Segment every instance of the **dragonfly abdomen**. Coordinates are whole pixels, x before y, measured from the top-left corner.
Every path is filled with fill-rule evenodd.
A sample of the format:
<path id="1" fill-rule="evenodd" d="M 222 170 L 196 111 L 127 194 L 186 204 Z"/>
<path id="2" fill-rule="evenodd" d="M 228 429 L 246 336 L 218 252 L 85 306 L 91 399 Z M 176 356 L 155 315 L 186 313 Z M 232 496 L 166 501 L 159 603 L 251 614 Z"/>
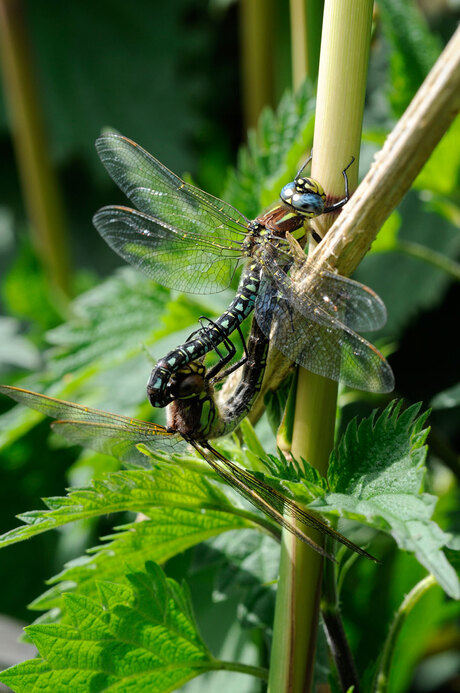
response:
<path id="1" fill-rule="evenodd" d="M 216 320 L 198 330 L 187 342 L 172 351 L 159 361 L 152 371 L 147 387 L 147 393 L 151 404 L 155 407 L 165 407 L 173 401 L 176 395 L 169 388 L 172 376 L 181 368 L 192 361 L 199 359 L 222 343 L 230 334 L 236 330 L 243 321 L 253 310 L 260 284 L 260 267 L 257 262 L 252 262 L 244 270 L 237 293 L 227 310 Z"/>
<path id="2" fill-rule="evenodd" d="M 262 332 L 254 317 L 247 347 L 248 357 L 242 368 L 241 375 L 238 383 L 229 397 L 224 402 L 220 402 L 214 417 L 214 422 L 208 427 L 207 438 L 216 438 L 226 435 L 233 431 L 249 413 L 261 389 L 266 365 L 269 346 L 269 340 Z"/>

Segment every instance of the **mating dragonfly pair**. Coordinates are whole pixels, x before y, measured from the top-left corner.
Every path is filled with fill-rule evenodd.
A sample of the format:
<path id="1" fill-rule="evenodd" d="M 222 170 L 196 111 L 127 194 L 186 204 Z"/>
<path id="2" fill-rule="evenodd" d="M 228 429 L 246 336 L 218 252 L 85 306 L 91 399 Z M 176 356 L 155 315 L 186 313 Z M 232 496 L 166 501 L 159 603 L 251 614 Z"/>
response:
<path id="1" fill-rule="evenodd" d="M 221 476 L 277 521 L 325 555 L 324 551 L 283 515 L 284 511 L 351 546 L 350 542 L 284 496 L 227 460 L 207 442 L 233 429 L 250 408 L 260 388 L 269 338 L 288 357 L 313 371 L 367 391 L 391 391 L 394 375 L 382 355 L 354 330 L 376 329 L 386 321 L 384 304 L 370 289 L 356 282 L 325 271 L 314 270 L 296 249 L 296 241 L 305 239 L 304 220 L 339 209 L 349 199 L 346 169 L 344 173 L 346 197 L 327 208 L 324 192 L 317 182 L 299 175 L 281 193 L 282 204 L 251 222 L 230 205 L 184 182 L 128 138 L 113 134 L 100 137 L 96 144 L 99 155 L 113 179 L 140 210 L 117 206 L 105 207 L 94 216 L 94 224 L 108 243 L 127 261 L 143 270 L 152 278 L 172 289 L 209 293 L 227 288 L 241 259 L 250 258 L 243 271 L 237 295 L 222 316 L 196 332 L 192 339 L 160 360 L 150 376 L 147 393 L 153 406 L 173 405 L 168 428 L 82 407 L 15 388 L 2 387 L 0 391 L 58 420 L 59 429 L 74 440 L 132 461 L 142 457 L 138 445 L 151 449 L 171 446 L 180 438 L 192 444 Z M 243 369 L 239 385 L 221 412 L 214 401 L 211 380 L 199 360 L 222 342 L 230 349 L 228 337 L 255 308 L 253 349 L 259 357 L 251 360 L 251 339 L 247 353 L 247 364 Z M 307 279 L 310 290 L 305 296 L 300 288 Z M 213 371 L 213 375 L 224 365 L 225 359 Z"/>
<path id="2" fill-rule="evenodd" d="M 293 181 L 281 190 L 281 204 L 251 222 L 229 204 L 183 181 L 130 139 L 114 134 L 99 137 L 96 147 L 103 164 L 115 182 L 138 209 L 116 206 L 105 207 L 96 214 L 93 221 L 100 234 L 121 257 L 166 287 L 192 293 L 213 293 L 228 288 L 239 263 L 247 259 L 236 295 L 229 307 L 214 323 L 197 331 L 194 337 L 159 361 L 152 373 L 147 389 L 151 405 L 163 408 L 174 399 L 169 385 L 172 374 L 183 365 L 202 356 L 213 349 L 234 331 L 253 310 L 261 330 L 285 356 L 314 372 L 358 389 L 379 392 L 390 392 L 394 386 L 393 374 L 387 362 L 379 352 L 355 331 L 376 330 L 386 322 L 386 307 L 376 294 L 364 285 L 330 272 L 313 268 L 304 253 L 296 252 L 296 241 L 305 241 L 305 222 L 313 217 L 336 211 L 348 200 L 348 180 L 344 169 L 345 197 L 331 206 L 325 205 L 326 195 L 318 182 L 301 175 L 303 166 Z"/>

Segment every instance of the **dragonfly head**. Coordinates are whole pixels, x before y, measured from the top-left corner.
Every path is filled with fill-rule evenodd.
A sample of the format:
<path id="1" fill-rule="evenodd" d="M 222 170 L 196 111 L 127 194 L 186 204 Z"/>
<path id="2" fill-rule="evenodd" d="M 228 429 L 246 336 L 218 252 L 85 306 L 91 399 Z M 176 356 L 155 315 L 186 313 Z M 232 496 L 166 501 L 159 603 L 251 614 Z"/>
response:
<path id="1" fill-rule="evenodd" d="M 299 214 L 307 218 L 312 218 L 321 215 L 325 208 L 325 202 L 326 196 L 322 187 L 318 182 L 311 178 L 305 177 L 298 177 L 292 182 L 284 186 L 280 194 L 281 200 Z"/>
<path id="2" fill-rule="evenodd" d="M 204 392 L 207 392 L 208 386 L 205 378 L 206 372 L 204 365 L 202 363 L 192 362 L 177 371 L 171 379 L 168 389 L 168 393 L 174 399 L 187 400 L 199 396 Z"/>

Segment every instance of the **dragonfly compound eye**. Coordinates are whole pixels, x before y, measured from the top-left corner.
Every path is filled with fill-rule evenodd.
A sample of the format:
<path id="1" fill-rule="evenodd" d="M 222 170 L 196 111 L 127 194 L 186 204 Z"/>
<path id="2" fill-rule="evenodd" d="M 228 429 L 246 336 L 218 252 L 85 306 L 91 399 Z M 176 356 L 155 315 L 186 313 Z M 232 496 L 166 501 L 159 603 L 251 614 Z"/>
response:
<path id="1" fill-rule="evenodd" d="M 306 217 L 314 217 L 322 214 L 325 206 L 325 195 L 324 191 L 318 182 L 313 179 L 307 178 L 297 178 L 296 180 L 286 185 L 282 190 L 280 196 L 282 201 L 291 207 L 298 213 Z"/>

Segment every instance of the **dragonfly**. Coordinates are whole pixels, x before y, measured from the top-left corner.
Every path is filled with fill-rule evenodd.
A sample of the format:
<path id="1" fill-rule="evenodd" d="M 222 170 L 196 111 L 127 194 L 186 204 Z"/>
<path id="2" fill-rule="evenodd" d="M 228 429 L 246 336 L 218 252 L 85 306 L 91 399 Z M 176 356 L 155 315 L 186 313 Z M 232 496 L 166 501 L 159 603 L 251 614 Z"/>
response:
<path id="1" fill-rule="evenodd" d="M 312 266 L 305 254 L 293 251 L 296 243 L 306 241 L 305 221 L 319 215 L 338 211 L 348 199 L 348 179 L 344 168 L 345 198 L 327 207 L 325 192 L 318 182 L 302 175 L 303 166 L 294 180 L 281 190 L 281 204 L 251 221 L 229 204 L 182 180 L 136 143 L 119 134 L 106 134 L 96 140 L 96 148 L 103 164 L 112 178 L 138 209 L 112 205 L 102 208 L 93 218 L 94 225 L 107 243 L 124 259 L 164 286 L 191 293 L 211 293 L 221 291 L 229 286 L 239 264 L 245 263 L 236 295 L 229 307 L 212 325 L 205 327 L 158 362 L 150 377 L 147 388 L 148 397 L 153 406 L 162 407 L 172 402 L 171 377 L 176 370 L 210 351 L 237 328 L 253 309 L 260 328 L 284 355 L 311 371 L 358 389 L 377 392 L 388 392 L 394 388 L 394 380 L 391 368 L 380 352 L 356 332 L 379 329 L 386 321 L 386 309 L 380 298 L 369 288 L 353 280 Z"/>
<path id="2" fill-rule="evenodd" d="M 373 556 L 328 525 L 318 513 L 308 510 L 285 494 L 230 460 L 210 444 L 209 440 L 229 433 L 234 430 L 249 411 L 262 383 L 269 341 L 254 321 L 247 345 L 248 357 L 241 370 L 240 379 L 233 392 L 225 402 L 218 405 L 213 388 L 217 375 L 211 376 L 201 361 L 190 362 L 173 374 L 173 386 L 176 398 L 168 410 L 168 420 L 166 426 L 95 409 L 12 386 L 0 385 L 1 393 L 56 420 L 51 426 L 70 441 L 118 458 L 123 462 L 140 466 L 149 466 L 148 452 L 179 452 L 189 443 L 218 475 L 257 508 L 323 556 L 334 561 L 334 557 L 304 532 L 301 523 L 335 539 L 360 555 L 375 561 Z"/>

